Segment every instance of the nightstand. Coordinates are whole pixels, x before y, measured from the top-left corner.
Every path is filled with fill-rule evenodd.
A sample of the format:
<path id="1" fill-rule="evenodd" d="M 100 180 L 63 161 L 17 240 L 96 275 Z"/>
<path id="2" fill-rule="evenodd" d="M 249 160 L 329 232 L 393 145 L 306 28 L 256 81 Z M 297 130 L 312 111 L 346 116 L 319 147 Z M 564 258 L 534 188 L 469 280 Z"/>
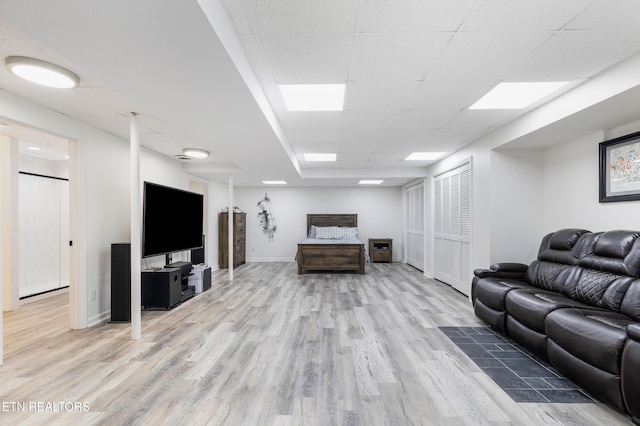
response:
<path id="1" fill-rule="evenodd" d="M 388 238 L 382 238 L 380 239 L 369 239 L 369 254 L 371 262 L 385 262 L 392 263 L 392 239 Z"/>

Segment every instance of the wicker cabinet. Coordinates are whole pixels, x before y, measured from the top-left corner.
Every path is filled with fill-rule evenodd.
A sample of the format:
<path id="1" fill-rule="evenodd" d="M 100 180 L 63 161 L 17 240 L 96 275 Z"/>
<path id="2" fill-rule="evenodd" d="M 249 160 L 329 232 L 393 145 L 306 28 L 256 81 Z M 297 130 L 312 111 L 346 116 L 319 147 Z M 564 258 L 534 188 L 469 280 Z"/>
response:
<path id="1" fill-rule="evenodd" d="M 233 255 L 233 264 L 234 268 L 245 263 L 246 253 L 246 213 L 233 213 L 233 233 L 232 237 L 233 245 L 235 249 Z M 229 215 L 226 211 L 219 213 L 219 268 L 223 269 L 228 267 L 228 228 Z"/>

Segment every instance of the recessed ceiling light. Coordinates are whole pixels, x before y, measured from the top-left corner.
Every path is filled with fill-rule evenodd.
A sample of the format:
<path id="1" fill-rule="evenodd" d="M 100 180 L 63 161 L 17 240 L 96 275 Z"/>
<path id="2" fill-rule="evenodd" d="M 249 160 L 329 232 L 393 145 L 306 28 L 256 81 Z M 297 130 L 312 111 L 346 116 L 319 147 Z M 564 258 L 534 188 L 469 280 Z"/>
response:
<path id="1" fill-rule="evenodd" d="M 279 181 L 275 180 L 277 181 L 262 181 L 263 184 L 272 185 L 285 185 L 288 183 L 285 181 Z"/>
<path id="2" fill-rule="evenodd" d="M 196 148 L 185 148 L 182 153 L 186 156 L 193 158 L 206 158 L 209 156 L 209 152 L 205 150 Z"/>
<path id="3" fill-rule="evenodd" d="M 34 146 L 30 146 L 26 148 L 29 150 L 34 151 L 40 151 L 41 149 L 41 148 Z"/>
<path id="4" fill-rule="evenodd" d="M 566 82 L 501 82 L 474 104 L 469 109 L 523 109 L 557 90 L 568 83 Z"/>
<path id="5" fill-rule="evenodd" d="M 406 157 L 404 161 L 424 161 L 435 160 L 441 157 L 447 153 L 445 152 L 414 152 Z"/>
<path id="6" fill-rule="evenodd" d="M 284 84 L 279 86 L 287 109 L 289 111 L 342 111 L 344 102 L 345 84 Z"/>
<path id="7" fill-rule="evenodd" d="M 361 180 L 360 179 L 359 184 L 364 185 L 378 185 L 383 183 L 385 181 L 383 180 Z"/>
<path id="8" fill-rule="evenodd" d="M 305 161 L 336 161 L 336 154 L 334 153 L 305 153 L 303 154 Z"/>
<path id="9" fill-rule="evenodd" d="M 41 60 L 32 58 L 17 56 L 10 56 L 5 59 L 5 65 L 12 73 L 19 77 L 34 83 L 50 87 L 59 88 L 72 88 L 78 86 L 80 79 L 76 74 L 60 66 Z"/>

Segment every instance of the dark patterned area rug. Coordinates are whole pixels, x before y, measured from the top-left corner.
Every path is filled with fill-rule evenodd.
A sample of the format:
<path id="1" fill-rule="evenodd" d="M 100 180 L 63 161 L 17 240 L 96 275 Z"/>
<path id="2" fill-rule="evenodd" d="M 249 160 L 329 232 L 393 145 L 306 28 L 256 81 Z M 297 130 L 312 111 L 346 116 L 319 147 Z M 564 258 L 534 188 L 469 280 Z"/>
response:
<path id="1" fill-rule="evenodd" d="M 438 327 L 446 335 L 466 354 L 498 385 L 516 402 L 525 402 L 538 403 L 542 402 L 563 403 L 592 403 L 598 401 L 568 379 L 562 376 L 555 368 L 536 358 L 516 342 L 485 327 Z"/>

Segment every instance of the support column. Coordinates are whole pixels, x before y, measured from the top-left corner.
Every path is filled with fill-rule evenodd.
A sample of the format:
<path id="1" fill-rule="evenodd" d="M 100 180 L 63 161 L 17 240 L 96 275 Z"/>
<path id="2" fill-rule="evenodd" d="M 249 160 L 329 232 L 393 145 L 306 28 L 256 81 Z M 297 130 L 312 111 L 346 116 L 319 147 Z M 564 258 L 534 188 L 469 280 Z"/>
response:
<path id="1" fill-rule="evenodd" d="M 131 216 L 130 220 L 131 224 L 131 321 L 131 338 L 136 340 L 141 338 L 141 260 L 142 256 L 141 251 L 141 197 L 140 168 L 140 143 L 138 121 L 136 113 L 132 113 L 130 124 L 130 166 Z"/>
<path id="2" fill-rule="evenodd" d="M 2 189 L 2 256 L 0 260 L 2 264 L 2 311 L 10 311 L 18 309 L 20 305 L 19 296 L 19 245 L 18 214 L 19 166 L 18 139 L 6 136 L 0 136 L 0 166 Z"/>
<path id="3" fill-rule="evenodd" d="M 234 251 L 235 247 L 234 246 L 233 234 L 234 224 L 234 197 L 233 182 L 233 178 L 231 175 L 229 178 L 228 191 L 228 203 L 229 207 L 228 216 L 228 262 L 229 280 L 232 281 L 233 279 Z"/>

